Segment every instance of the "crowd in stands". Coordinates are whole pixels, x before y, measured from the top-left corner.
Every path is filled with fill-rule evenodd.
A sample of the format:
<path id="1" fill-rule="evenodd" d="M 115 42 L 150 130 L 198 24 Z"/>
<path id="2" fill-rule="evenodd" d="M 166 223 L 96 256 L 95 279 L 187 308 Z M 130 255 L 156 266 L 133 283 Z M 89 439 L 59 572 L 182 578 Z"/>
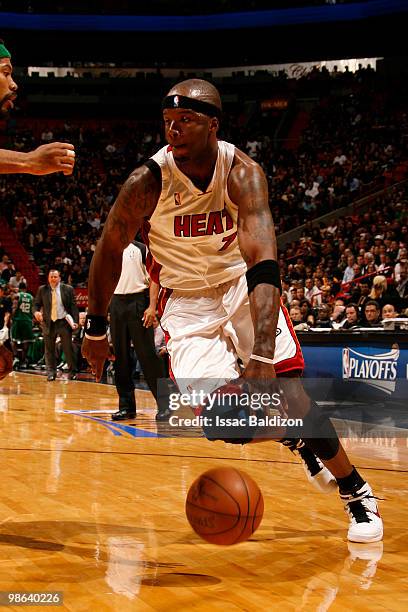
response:
<path id="1" fill-rule="evenodd" d="M 248 153 L 262 164 L 269 178 L 271 206 L 277 233 L 281 233 L 349 203 L 370 190 L 379 189 L 387 185 L 394 169 L 408 159 L 408 115 L 399 109 L 387 109 L 379 100 L 367 99 L 365 93 L 361 95 L 349 95 L 327 98 L 312 112 L 309 124 L 303 133 L 301 146 L 295 152 L 285 149 L 275 152 L 267 134 L 257 136 L 255 153 Z M 243 148 L 253 147 L 253 138 Z"/>
<path id="2" fill-rule="evenodd" d="M 324 98 L 312 112 L 299 149 L 276 148 L 271 136 L 266 129 L 264 116 L 257 115 L 245 125 L 241 115 L 230 113 L 223 121 L 221 137 L 234 143 L 262 165 L 269 179 L 270 203 L 278 235 L 312 219 L 351 202 L 367 192 L 387 185 L 395 169 L 408 160 L 408 116 L 381 92 L 372 92 L 372 85 L 359 86 L 354 94 Z M 11 147 L 23 150 L 53 139 L 72 141 L 76 146 L 78 162 L 74 176 L 70 178 L 56 176 L 46 177 L 13 176 L 0 178 L 0 209 L 46 277 L 49 267 L 58 269 L 64 281 L 76 286 L 86 286 L 90 261 L 104 221 L 123 181 L 136 165 L 158 150 L 164 143 L 159 122 L 109 122 L 87 126 L 73 121 L 61 121 L 48 126 L 45 121 L 35 137 L 31 130 L 15 130 L 9 135 Z"/>
<path id="3" fill-rule="evenodd" d="M 381 320 L 408 315 L 408 185 L 404 184 L 391 189 L 374 200 L 367 211 L 336 219 L 329 225 L 322 224 L 313 228 L 309 222 L 300 240 L 287 246 L 279 259 L 283 280 L 283 299 L 287 303 L 292 320 L 299 329 L 318 328 L 348 329 L 352 327 L 380 327 Z"/>

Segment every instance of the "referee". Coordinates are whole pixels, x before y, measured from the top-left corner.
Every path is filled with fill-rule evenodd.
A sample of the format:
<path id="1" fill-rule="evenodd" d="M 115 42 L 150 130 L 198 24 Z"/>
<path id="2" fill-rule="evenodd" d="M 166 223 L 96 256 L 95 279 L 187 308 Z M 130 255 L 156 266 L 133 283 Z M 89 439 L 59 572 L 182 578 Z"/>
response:
<path id="1" fill-rule="evenodd" d="M 115 357 L 115 383 L 119 398 L 119 410 L 111 416 L 113 420 L 118 421 L 136 417 L 136 406 L 132 374 L 131 343 L 132 341 L 148 385 L 158 405 L 156 420 L 167 420 L 170 413 L 167 396 L 158 398 L 157 381 L 165 378 L 165 374 L 163 362 L 155 351 L 153 324 L 156 314 L 156 308 L 159 286 L 151 281 L 149 289 L 149 278 L 145 266 L 147 249 L 145 245 L 134 240 L 123 252 L 121 276 L 110 303 L 110 328 Z"/>

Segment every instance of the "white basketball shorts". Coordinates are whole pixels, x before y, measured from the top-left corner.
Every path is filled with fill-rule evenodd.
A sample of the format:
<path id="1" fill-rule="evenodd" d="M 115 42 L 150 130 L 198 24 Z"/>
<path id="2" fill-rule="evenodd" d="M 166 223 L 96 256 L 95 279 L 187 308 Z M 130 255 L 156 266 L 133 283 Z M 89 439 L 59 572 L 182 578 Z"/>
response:
<path id="1" fill-rule="evenodd" d="M 245 367 L 252 352 L 254 340 L 254 330 L 249 305 L 246 278 L 244 274 L 237 279 L 214 288 L 196 292 L 192 295 L 186 292 L 173 291 L 167 300 L 161 320 L 161 325 L 166 333 L 167 343 L 172 372 L 181 392 L 185 392 L 186 387 L 205 389 L 209 392 L 240 375 L 239 357 Z M 278 322 L 274 361 L 275 371 L 279 375 L 303 370 L 304 364 L 302 353 L 286 309 L 281 305 Z M 207 388 L 206 379 L 210 384 L 211 389 Z"/>

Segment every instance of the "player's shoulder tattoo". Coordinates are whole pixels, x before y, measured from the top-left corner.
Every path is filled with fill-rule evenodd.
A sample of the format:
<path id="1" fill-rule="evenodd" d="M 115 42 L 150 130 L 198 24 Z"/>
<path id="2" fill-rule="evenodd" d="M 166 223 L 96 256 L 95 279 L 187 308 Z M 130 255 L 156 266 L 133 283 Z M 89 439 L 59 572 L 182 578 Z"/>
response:
<path id="1" fill-rule="evenodd" d="M 160 191 L 157 181 L 151 171 L 145 166 L 141 166 L 131 173 L 123 185 L 116 202 L 118 204 L 117 208 L 121 209 L 126 214 L 133 216 L 144 217 L 150 214 L 157 202 Z"/>

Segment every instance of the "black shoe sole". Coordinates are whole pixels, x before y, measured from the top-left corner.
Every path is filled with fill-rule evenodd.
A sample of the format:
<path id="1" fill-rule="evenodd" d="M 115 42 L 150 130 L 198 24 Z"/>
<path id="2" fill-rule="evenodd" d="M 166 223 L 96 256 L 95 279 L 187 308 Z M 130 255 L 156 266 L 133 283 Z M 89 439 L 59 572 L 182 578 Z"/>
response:
<path id="1" fill-rule="evenodd" d="M 156 414 L 155 419 L 157 421 L 168 421 L 172 413 L 171 411 L 166 411 L 162 413 L 160 412 L 159 412 Z"/>

